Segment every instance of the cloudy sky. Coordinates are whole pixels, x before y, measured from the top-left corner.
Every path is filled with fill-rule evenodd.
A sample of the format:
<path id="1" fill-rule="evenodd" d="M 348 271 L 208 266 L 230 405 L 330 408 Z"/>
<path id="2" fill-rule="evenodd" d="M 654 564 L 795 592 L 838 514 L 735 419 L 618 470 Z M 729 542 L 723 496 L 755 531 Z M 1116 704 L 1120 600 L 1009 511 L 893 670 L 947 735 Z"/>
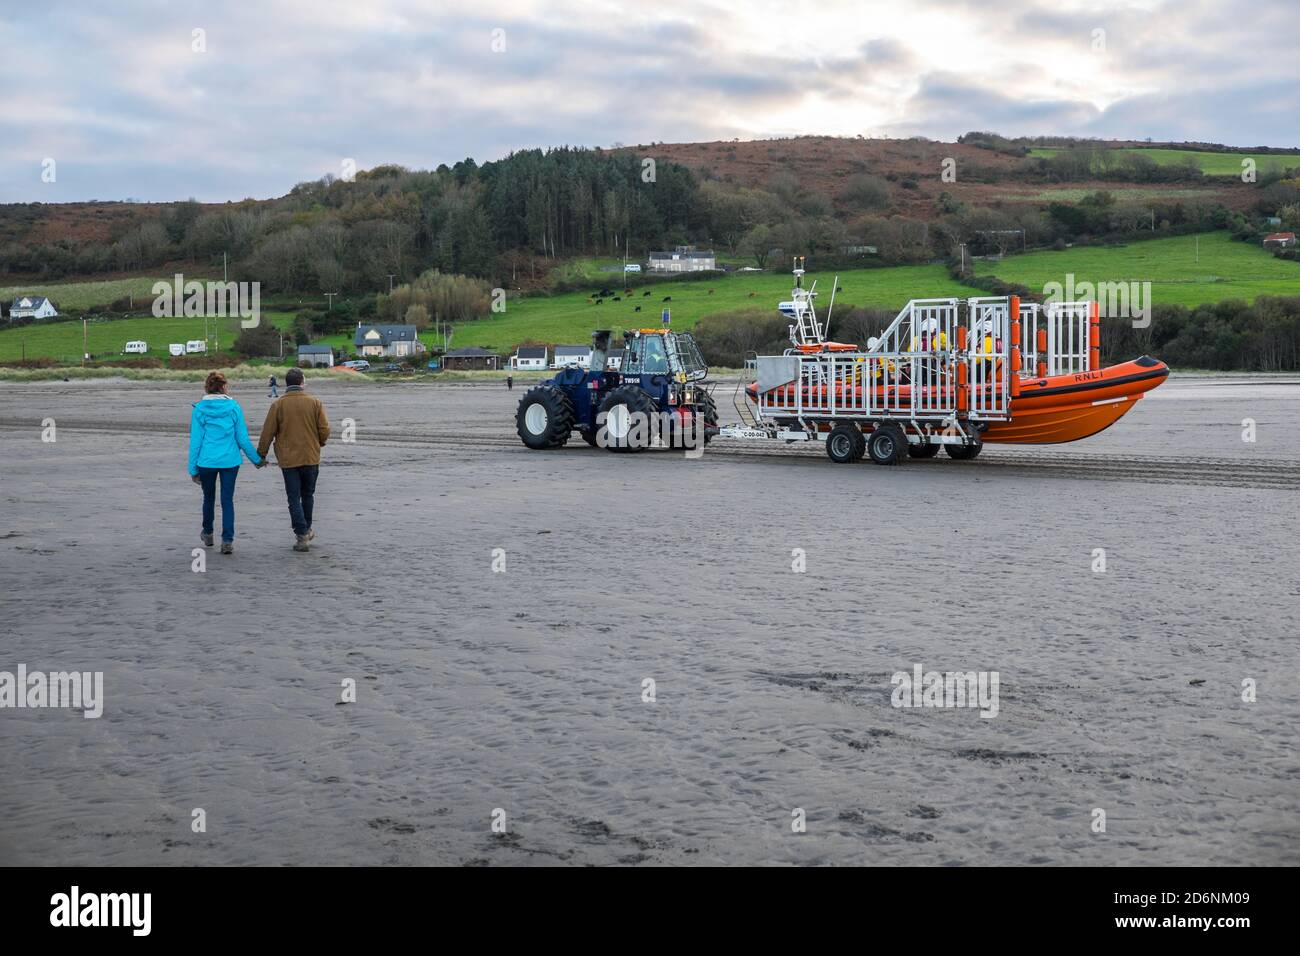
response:
<path id="1" fill-rule="evenodd" d="M 1237 145 L 1300 146 L 1300 83 L 1296 77 L 1300 1 L 1148 0 L 1121 2 L 1058 0 L 885 0 L 764 2 L 760 0 L 585 0 L 209 0 L 0 0 L 0 202 L 196 198 L 209 201 L 281 195 L 298 182 L 341 173 L 348 159 L 361 168 L 391 162 L 424 169 L 470 156 L 481 161 L 533 146 L 695 141 L 797 134 L 921 135 L 950 140 L 964 131 L 1217 141 Z"/>

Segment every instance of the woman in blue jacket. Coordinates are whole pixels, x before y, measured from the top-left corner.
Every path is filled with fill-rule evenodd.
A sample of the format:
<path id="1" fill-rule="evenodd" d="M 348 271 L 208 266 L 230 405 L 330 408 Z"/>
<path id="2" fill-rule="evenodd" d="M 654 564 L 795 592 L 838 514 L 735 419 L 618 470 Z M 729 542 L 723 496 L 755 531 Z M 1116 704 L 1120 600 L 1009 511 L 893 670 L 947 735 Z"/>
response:
<path id="1" fill-rule="evenodd" d="M 193 481 L 202 486 L 203 495 L 201 539 L 206 546 L 213 545 L 214 504 L 216 485 L 219 477 L 221 486 L 222 537 L 221 554 L 233 553 L 234 523 L 234 487 L 241 460 L 241 450 L 256 467 L 263 467 L 266 463 L 258 454 L 250 439 L 242 409 L 238 403 L 226 394 L 227 379 L 221 372 L 213 371 L 206 377 L 204 398 L 194 404 L 191 421 L 188 469 Z"/>

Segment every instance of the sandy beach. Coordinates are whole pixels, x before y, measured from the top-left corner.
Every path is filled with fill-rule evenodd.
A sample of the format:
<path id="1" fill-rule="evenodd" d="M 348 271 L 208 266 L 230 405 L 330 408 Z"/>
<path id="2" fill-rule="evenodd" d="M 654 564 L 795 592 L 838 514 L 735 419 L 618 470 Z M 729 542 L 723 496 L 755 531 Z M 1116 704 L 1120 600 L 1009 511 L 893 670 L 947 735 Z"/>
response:
<path id="1" fill-rule="evenodd" d="M 187 422 L 197 385 L 115 381 L 0 383 L 0 564 L 5 637 L 0 668 L 103 672 L 103 716 L 92 720 L 71 709 L 0 709 L 0 864 L 1224 864 L 1300 864 L 1299 686 L 1300 379 L 1173 377 L 1106 433 L 1068 447 L 989 447 L 976 462 L 918 461 L 896 468 L 832 465 L 818 448 L 716 444 L 698 461 L 664 451 L 621 457 L 575 443 L 560 452 L 529 452 L 512 434 L 516 400 L 502 385 L 313 384 L 336 426 L 355 420 L 355 440 L 326 446 L 317 495 L 314 551 L 296 554 L 277 469 L 239 471 L 235 554 L 207 551 L 205 572 L 193 571 L 201 495 L 185 473 Z M 925 670 L 998 672 L 999 712 L 893 707 L 891 674 Z M 255 434 L 269 405 L 264 387 L 239 382 L 233 389 Z M 723 420 L 733 420 L 729 385 L 720 391 Z M 42 420 L 54 419 L 57 441 L 42 441 Z M 1255 421 L 1256 442 L 1242 442 L 1243 419 Z"/>

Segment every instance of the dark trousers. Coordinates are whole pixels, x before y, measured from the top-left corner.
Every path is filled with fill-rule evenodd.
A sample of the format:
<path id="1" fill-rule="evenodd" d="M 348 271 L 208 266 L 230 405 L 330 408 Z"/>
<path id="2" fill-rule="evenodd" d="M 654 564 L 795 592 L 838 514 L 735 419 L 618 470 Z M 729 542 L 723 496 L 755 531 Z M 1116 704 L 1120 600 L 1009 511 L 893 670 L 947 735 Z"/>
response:
<path id="1" fill-rule="evenodd" d="M 222 520 L 222 531 L 221 538 L 223 542 L 233 542 L 235 517 L 233 500 L 236 480 L 239 466 L 219 469 L 199 467 L 198 472 L 203 493 L 202 518 L 202 533 L 210 536 L 213 532 L 216 490 L 217 480 L 220 475 L 220 485 Z"/>
<path id="2" fill-rule="evenodd" d="M 312 520 L 315 489 L 319 468 L 316 464 L 304 466 L 281 468 L 293 530 L 297 536 L 306 535 L 312 526 Z"/>

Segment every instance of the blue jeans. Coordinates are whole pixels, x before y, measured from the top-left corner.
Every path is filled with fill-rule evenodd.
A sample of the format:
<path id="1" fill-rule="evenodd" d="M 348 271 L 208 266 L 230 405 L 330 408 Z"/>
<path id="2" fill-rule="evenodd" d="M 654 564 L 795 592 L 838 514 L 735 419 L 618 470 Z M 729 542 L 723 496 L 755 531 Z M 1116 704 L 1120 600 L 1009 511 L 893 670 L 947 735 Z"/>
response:
<path id="1" fill-rule="evenodd" d="M 305 536 L 312 526 L 314 494 L 319 468 L 316 464 L 281 469 L 294 533 L 299 536 Z"/>
<path id="2" fill-rule="evenodd" d="M 210 536 L 213 532 L 216 484 L 219 474 L 221 491 L 222 531 L 221 537 L 223 542 L 233 542 L 235 517 L 233 497 L 239 466 L 221 469 L 198 467 L 198 473 L 203 493 L 202 518 L 202 533 Z"/>

